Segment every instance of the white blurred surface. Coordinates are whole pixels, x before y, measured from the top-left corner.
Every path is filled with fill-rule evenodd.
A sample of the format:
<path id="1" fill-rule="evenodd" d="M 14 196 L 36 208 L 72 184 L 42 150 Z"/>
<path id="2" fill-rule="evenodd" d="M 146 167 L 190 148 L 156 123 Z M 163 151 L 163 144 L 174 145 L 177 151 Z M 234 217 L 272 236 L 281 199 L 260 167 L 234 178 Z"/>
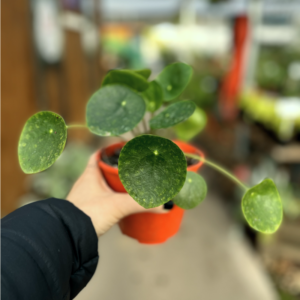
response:
<path id="1" fill-rule="evenodd" d="M 152 246 L 143 245 L 121 234 L 117 225 L 113 228 L 99 240 L 100 262 L 95 275 L 89 284 L 79 295 L 76 300 L 116 299 L 125 300 L 164 300 L 168 299 L 177 300 L 187 299 L 192 300 L 206 299 L 211 300 L 273 300 L 277 299 L 271 283 L 264 272 L 259 261 L 247 243 L 239 234 L 229 219 L 223 206 L 215 198 L 210 196 L 199 207 L 185 213 L 184 219 L 179 233 L 164 244 Z"/>

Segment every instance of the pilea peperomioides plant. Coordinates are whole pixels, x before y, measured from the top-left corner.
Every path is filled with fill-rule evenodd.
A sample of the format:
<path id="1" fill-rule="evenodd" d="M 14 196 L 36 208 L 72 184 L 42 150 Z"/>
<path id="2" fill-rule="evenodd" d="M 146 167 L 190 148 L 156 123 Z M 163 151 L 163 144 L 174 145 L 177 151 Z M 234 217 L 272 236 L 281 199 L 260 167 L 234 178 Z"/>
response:
<path id="1" fill-rule="evenodd" d="M 206 119 L 205 114 L 191 101 L 187 100 L 174 102 L 168 106 L 168 102 L 177 98 L 187 86 L 192 76 L 193 70 L 189 65 L 182 63 L 175 63 L 168 66 L 152 81 L 148 81 L 151 71 L 147 69 L 141 70 L 111 70 L 103 80 L 101 88 L 92 95 L 87 104 L 86 111 L 86 124 L 80 125 L 66 125 L 62 117 L 55 113 L 47 111 L 40 112 L 34 115 L 26 122 L 19 141 L 18 152 L 20 165 L 23 171 L 28 174 L 40 172 L 50 167 L 63 151 L 67 138 L 67 128 L 86 127 L 93 133 L 100 136 L 119 136 L 131 130 L 136 137 L 127 142 L 121 151 L 118 163 L 119 176 L 123 185 L 132 198 L 145 208 L 151 208 L 159 206 L 172 200 L 175 204 L 184 209 L 190 209 L 195 207 L 204 200 L 207 190 L 205 180 L 198 174 L 187 171 L 187 157 L 202 161 L 230 178 L 242 187 L 245 191 L 242 201 L 242 210 L 245 217 L 250 226 L 263 233 L 273 233 L 279 228 L 283 216 L 281 200 L 276 187 L 271 179 L 266 179 L 252 188 L 247 187 L 231 174 L 219 166 L 202 157 L 189 153 L 184 153 L 173 141 L 153 134 L 157 129 L 173 127 L 179 129 L 179 135 L 183 136 L 186 129 L 189 137 L 196 134 L 203 129 Z M 145 132 L 137 134 L 135 128 L 142 121 Z M 147 111 L 151 116 L 150 122 L 146 122 L 145 116 Z"/>

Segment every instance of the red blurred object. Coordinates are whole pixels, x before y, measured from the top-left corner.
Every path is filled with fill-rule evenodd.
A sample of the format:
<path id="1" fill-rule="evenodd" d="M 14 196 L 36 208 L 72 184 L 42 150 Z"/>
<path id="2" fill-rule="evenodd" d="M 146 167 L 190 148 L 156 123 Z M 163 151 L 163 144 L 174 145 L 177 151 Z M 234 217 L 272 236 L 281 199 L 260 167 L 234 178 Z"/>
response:
<path id="1" fill-rule="evenodd" d="M 230 120 L 234 119 L 237 115 L 237 97 L 240 89 L 242 76 L 244 55 L 246 42 L 249 30 L 249 22 L 247 16 L 240 16 L 235 19 L 234 26 L 234 40 L 233 59 L 231 68 L 225 78 L 222 86 L 220 92 L 220 108 L 222 117 L 226 120 Z"/>
<path id="2" fill-rule="evenodd" d="M 146 213 L 139 213 L 128 216 L 124 218 L 119 222 L 119 226 L 123 234 L 133 238 L 144 244 L 157 244 L 165 242 L 169 238 L 177 233 L 180 227 L 181 221 L 183 217 L 184 210 L 175 205 L 172 209 L 166 213 L 161 214 L 144 212 Z M 118 169 L 104 163 L 101 159 L 101 152 L 100 150 L 98 164 L 106 180 L 112 189 L 118 192 L 126 192 L 126 191 L 121 182 L 118 175 Z M 197 154 L 202 157 L 204 157 L 204 155 L 201 151 L 194 147 L 185 143 L 178 141 L 173 142 L 178 145 L 182 151 Z M 110 146 L 105 149 L 107 155 L 111 155 L 115 150 L 123 147 L 125 143 L 121 142 Z M 199 168 L 204 164 L 201 160 L 196 164 L 188 167 L 187 170 L 190 171 L 197 172 Z"/>

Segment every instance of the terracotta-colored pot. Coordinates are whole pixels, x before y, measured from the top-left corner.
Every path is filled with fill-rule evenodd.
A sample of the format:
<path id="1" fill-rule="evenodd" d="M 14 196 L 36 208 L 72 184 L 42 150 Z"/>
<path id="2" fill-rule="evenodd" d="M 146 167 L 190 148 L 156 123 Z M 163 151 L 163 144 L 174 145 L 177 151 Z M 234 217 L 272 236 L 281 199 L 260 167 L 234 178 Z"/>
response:
<path id="1" fill-rule="evenodd" d="M 174 207 L 166 213 L 149 213 L 149 212 L 133 214 L 124 218 L 119 222 L 119 226 L 123 234 L 138 240 L 140 243 L 147 244 L 157 244 L 165 242 L 169 238 L 177 233 L 180 227 L 184 212 L 184 210 L 174 204 Z M 118 169 L 111 166 L 103 162 L 101 159 L 102 154 L 100 150 L 99 155 L 98 164 L 107 182 L 111 188 L 117 192 L 126 192 L 126 191 L 119 178 L 118 173 Z M 180 141 L 174 141 L 183 152 L 197 154 L 202 157 L 204 157 L 203 153 L 195 147 Z M 125 143 L 121 142 L 107 147 L 104 150 L 109 157 L 115 150 L 123 147 Z M 200 161 L 196 164 L 188 167 L 186 170 L 196 172 L 202 166 L 203 162 Z"/>
<path id="2" fill-rule="evenodd" d="M 118 169 L 111 166 L 102 161 L 102 151 L 106 151 L 105 152 L 109 157 L 113 154 L 115 150 L 120 149 L 126 144 L 125 142 L 121 142 L 109 146 L 104 149 L 101 151 L 99 151 L 98 164 L 108 184 L 114 191 L 122 193 L 126 193 L 126 191 L 118 175 Z"/>

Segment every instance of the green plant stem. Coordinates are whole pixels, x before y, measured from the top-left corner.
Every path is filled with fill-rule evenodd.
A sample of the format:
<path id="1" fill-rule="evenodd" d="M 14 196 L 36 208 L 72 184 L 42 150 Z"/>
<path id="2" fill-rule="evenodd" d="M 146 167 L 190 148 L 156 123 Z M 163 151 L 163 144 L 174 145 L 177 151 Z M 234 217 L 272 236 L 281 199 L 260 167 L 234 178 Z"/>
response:
<path id="1" fill-rule="evenodd" d="M 73 124 L 65 126 L 68 128 L 66 129 L 73 128 L 86 128 L 88 127 L 84 124 Z"/>
<path id="2" fill-rule="evenodd" d="M 154 129 L 150 129 L 149 134 L 154 135 L 155 133 Z"/>
<path id="3" fill-rule="evenodd" d="M 144 132 L 147 133 L 147 126 L 145 118 L 143 118 L 142 122 L 143 120 Z"/>
<path id="4" fill-rule="evenodd" d="M 137 135 L 141 135 L 142 134 L 138 126 L 138 125 L 134 128 L 135 130 Z"/>
<path id="5" fill-rule="evenodd" d="M 136 136 L 137 136 L 135 132 L 134 133 L 134 129 L 133 128 L 130 132 L 132 133 L 134 139 Z"/>
<path id="6" fill-rule="evenodd" d="M 153 135 L 154 134 L 155 134 L 154 128 L 153 130 L 150 126 L 150 129 L 148 133 Z M 150 121 L 155 115 L 155 114 L 153 111 L 150 115 Z"/>
<path id="7" fill-rule="evenodd" d="M 184 153 L 184 154 L 186 157 L 190 157 L 196 159 L 200 161 L 202 161 L 206 164 L 217 170 L 221 173 L 235 182 L 240 186 L 247 191 L 249 188 L 238 179 L 232 174 L 221 167 L 210 161 L 204 158 L 197 155 L 192 154 L 188 153 Z"/>

